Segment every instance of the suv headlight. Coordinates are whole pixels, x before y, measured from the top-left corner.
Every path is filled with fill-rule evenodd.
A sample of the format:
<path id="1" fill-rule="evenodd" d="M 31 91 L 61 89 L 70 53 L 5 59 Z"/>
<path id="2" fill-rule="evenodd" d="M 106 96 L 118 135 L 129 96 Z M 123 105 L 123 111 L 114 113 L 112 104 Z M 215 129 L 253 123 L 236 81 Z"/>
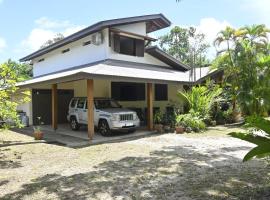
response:
<path id="1" fill-rule="evenodd" d="M 111 121 L 120 121 L 118 120 L 119 116 L 120 115 L 115 114 L 112 114 L 111 117 Z"/>

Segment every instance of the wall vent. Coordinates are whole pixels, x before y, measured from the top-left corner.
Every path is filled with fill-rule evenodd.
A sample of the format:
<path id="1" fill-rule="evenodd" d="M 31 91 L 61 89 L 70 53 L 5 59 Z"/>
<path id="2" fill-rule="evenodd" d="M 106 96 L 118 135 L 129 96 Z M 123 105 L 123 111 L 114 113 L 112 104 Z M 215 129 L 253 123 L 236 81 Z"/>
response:
<path id="1" fill-rule="evenodd" d="M 69 47 L 68 49 L 62 50 L 62 53 L 65 53 L 70 51 Z"/>
<path id="2" fill-rule="evenodd" d="M 91 44 L 91 41 L 87 41 L 83 43 L 83 46 L 86 46 Z"/>

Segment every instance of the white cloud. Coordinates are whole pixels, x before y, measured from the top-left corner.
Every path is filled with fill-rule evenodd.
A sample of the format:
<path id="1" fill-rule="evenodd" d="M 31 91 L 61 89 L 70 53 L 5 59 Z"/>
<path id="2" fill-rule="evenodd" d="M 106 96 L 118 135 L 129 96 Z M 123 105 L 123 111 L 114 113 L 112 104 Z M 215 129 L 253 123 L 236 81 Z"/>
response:
<path id="1" fill-rule="evenodd" d="M 34 28 L 30 33 L 28 37 L 21 42 L 22 47 L 27 49 L 28 50 L 35 50 L 39 49 L 42 44 L 43 44 L 48 40 L 54 37 L 56 33 L 55 32 L 51 30 L 47 30 L 38 28 Z"/>
<path id="2" fill-rule="evenodd" d="M 6 46 L 7 46 L 6 43 L 5 39 L 0 37 L 0 51 L 1 53 Z M 2 0 L 0 0 L 0 1 L 1 1 Z"/>
<path id="3" fill-rule="evenodd" d="M 210 45 L 211 46 L 208 53 L 209 58 L 213 58 L 216 54 L 216 50 L 213 46 L 213 43 L 215 39 L 220 31 L 225 29 L 228 26 L 232 26 L 229 22 L 225 21 L 220 21 L 214 18 L 203 18 L 202 20 L 201 18 L 199 25 L 195 26 L 196 27 L 198 31 L 204 33 L 206 37 L 206 40 Z"/>
<path id="4" fill-rule="evenodd" d="M 70 22 L 67 20 L 63 21 L 55 20 L 51 20 L 46 17 L 43 17 L 36 20 L 35 19 L 35 23 L 37 26 L 36 28 L 32 29 L 27 38 L 26 38 L 22 41 L 20 47 L 15 51 L 18 52 L 29 53 L 31 52 L 39 49 L 41 45 L 42 45 L 48 40 L 54 38 L 57 33 L 62 33 L 65 37 L 78 31 L 86 27 L 83 25 L 75 25 Z"/>
<path id="5" fill-rule="evenodd" d="M 231 26 L 229 22 L 225 21 L 218 21 L 217 19 L 213 18 L 204 18 L 200 20 L 200 24 L 197 26 L 196 27 L 198 31 L 204 33 L 206 37 L 206 39 L 211 45 L 215 39 L 216 38 L 218 33 L 222 30 L 226 28 L 227 26 Z"/>

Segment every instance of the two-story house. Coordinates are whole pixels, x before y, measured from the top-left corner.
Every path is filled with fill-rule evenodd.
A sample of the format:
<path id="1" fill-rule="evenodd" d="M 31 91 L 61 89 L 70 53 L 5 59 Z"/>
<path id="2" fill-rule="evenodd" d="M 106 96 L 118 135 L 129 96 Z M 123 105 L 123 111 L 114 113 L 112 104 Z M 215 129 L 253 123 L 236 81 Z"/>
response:
<path id="1" fill-rule="evenodd" d="M 153 129 L 153 108 L 164 110 L 168 107 L 171 101 L 181 103 L 177 95 L 177 91 L 182 89 L 183 84 L 190 84 L 189 67 L 164 52 L 159 48 L 149 46 L 150 42 L 156 41 L 156 38 L 152 38 L 147 34 L 170 26 L 171 22 L 161 14 L 149 15 L 109 20 L 99 22 L 69 36 L 51 45 L 41 49 L 19 60 L 22 62 L 30 61 L 33 66 L 33 79 L 20 83 L 18 87 L 31 89 L 32 93 L 32 101 L 24 105 L 20 105 L 18 109 L 25 111 L 30 118 L 30 124 L 35 124 L 38 116 L 42 117 L 43 122 L 50 124 L 56 129 L 58 123 L 66 123 L 66 118 L 69 100 L 74 96 L 82 96 L 87 97 L 88 107 L 88 130 L 89 137 L 92 138 L 94 133 L 93 116 L 93 97 L 111 97 L 120 102 L 122 106 L 139 110 L 147 116 L 148 129 Z"/>

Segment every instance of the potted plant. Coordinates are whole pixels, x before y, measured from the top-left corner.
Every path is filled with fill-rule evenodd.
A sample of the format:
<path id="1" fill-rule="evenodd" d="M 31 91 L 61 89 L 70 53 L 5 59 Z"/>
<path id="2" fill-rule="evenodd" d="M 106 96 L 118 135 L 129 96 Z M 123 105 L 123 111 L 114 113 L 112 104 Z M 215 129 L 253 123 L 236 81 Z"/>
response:
<path id="1" fill-rule="evenodd" d="M 43 132 L 41 130 L 42 121 L 41 123 L 41 117 L 37 117 L 38 123 L 38 125 L 33 127 L 34 131 L 33 135 L 34 135 L 35 140 L 39 140 L 43 139 Z"/>
<path id="2" fill-rule="evenodd" d="M 183 115 L 178 115 L 176 119 L 175 130 L 175 131 L 177 134 L 181 134 L 184 133 L 185 129 L 184 123 L 182 119 L 183 119 Z"/>
<path id="3" fill-rule="evenodd" d="M 163 131 L 162 119 L 162 115 L 161 111 L 157 111 L 156 113 L 155 111 L 154 118 L 154 128 L 158 133 L 162 133 Z"/>
<path id="4" fill-rule="evenodd" d="M 167 112 L 163 114 L 162 118 L 162 122 L 164 126 L 163 127 L 165 133 L 169 133 L 171 129 L 169 118 L 169 116 Z"/>

